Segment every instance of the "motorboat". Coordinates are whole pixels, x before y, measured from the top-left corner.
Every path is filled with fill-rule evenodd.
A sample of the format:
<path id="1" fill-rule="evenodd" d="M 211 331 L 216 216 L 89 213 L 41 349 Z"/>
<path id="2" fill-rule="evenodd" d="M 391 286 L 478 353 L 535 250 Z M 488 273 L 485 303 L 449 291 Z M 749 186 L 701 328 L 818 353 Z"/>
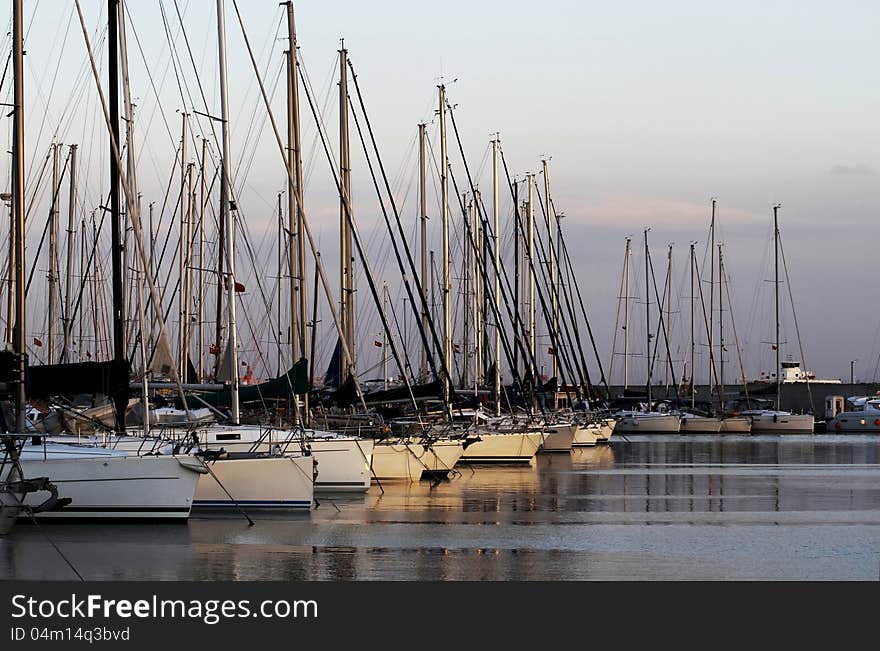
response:
<path id="1" fill-rule="evenodd" d="M 826 400 L 826 411 L 827 431 L 831 433 L 856 433 L 875 434 L 880 433 L 880 396 L 853 396 L 846 399 L 849 409 L 845 408 L 842 396 L 828 396 Z"/>

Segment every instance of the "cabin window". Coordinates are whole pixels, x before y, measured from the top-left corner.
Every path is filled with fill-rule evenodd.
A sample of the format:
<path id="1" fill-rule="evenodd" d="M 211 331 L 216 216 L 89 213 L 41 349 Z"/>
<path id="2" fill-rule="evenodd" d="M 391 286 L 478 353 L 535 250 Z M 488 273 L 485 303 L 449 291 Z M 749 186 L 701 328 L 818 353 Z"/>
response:
<path id="1" fill-rule="evenodd" d="M 216 441 L 223 441 L 240 440 L 241 438 L 240 434 L 236 433 L 229 433 L 225 434 L 216 434 Z"/>

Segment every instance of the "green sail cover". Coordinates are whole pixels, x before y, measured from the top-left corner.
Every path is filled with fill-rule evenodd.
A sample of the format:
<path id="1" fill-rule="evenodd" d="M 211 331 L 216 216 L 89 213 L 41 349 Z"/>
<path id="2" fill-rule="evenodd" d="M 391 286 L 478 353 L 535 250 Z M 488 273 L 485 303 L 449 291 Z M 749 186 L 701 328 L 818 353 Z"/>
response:
<path id="1" fill-rule="evenodd" d="M 256 385 L 239 385 L 239 403 L 260 402 L 265 400 L 290 399 L 294 394 L 298 395 L 307 394 L 310 388 L 308 380 L 308 364 L 307 359 L 303 357 L 298 361 L 283 375 Z M 197 394 L 199 399 L 189 402 L 190 408 L 197 408 L 203 402 L 215 407 L 231 407 L 231 395 L 229 390 L 223 391 Z M 175 400 L 178 408 L 184 408 L 179 397 Z"/>

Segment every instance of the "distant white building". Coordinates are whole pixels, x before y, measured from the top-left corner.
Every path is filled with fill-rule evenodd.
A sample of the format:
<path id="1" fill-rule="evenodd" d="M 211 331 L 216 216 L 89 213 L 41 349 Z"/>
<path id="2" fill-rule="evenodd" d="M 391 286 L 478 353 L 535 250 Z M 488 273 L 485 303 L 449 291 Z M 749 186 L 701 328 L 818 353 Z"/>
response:
<path id="1" fill-rule="evenodd" d="M 787 360 L 781 362 L 783 378 L 782 379 L 783 383 L 800 383 L 804 382 L 830 384 L 841 384 L 842 380 L 838 378 L 837 379 L 825 378 L 816 378 L 816 376 L 808 371 L 801 370 L 800 361 Z"/>

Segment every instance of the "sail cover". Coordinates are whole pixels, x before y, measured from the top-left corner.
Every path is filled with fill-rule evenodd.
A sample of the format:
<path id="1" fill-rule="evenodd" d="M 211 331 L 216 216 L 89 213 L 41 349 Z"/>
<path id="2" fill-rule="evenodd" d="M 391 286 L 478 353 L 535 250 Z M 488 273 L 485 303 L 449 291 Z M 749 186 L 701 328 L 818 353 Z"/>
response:
<path id="1" fill-rule="evenodd" d="M 306 358 L 302 358 L 283 375 L 256 385 L 239 385 L 239 403 L 243 404 L 268 400 L 289 399 L 296 395 L 306 394 L 309 390 L 308 373 L 308 363 Z M 230 390 L 198 394 L 199 399 L 214 407 L 227 407 L 231 405 L 231 399 Z M 179 396 L 176 401 L 177 408 L 184 408 Z"/>

